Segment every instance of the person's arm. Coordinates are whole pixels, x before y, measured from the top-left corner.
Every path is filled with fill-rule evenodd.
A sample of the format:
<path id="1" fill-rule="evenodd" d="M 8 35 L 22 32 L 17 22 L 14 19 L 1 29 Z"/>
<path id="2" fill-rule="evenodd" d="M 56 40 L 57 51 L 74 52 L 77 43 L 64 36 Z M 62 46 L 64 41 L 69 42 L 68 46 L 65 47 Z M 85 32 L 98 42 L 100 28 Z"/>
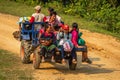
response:
<path id="1" fill-rule="evenodd" d="M 32 23 L 34 22 L 35 18 L 32 16 L 29 22 Z"/>
<path id="2" fill-rule="evenodd" d="M 33 23 L 35 20 L 35 13 L 33 13 L 30 20 L 28 21 L 31 23 Z"/>
<path id="3" fill-rule="evenodd" d="M 43 18 L 43 22 L 47 22 L 47 17 L 46 16 Z"/>

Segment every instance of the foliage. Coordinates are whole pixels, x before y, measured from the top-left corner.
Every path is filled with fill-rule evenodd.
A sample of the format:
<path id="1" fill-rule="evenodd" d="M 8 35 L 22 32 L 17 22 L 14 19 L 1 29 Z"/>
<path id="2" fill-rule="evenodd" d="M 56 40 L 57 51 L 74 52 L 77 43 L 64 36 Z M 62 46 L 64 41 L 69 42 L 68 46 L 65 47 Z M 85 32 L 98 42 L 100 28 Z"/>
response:
<path id="1" fill-rule="evenodd" d="M 62 14 L 75 16 L 76 17 L 81 18 L 79 19 L 83 18 L 89 21 L 92 21 L 104 24 L 107 26 L 96 26 L 96 28 L 101 28 L 105 30 L 114 33 L 112 34 L 116 34 L 119 35 L 120 33 L 120 3 L 119 5 L 120 1 L 118 0 L 9 0 L 9 5 L 11 1 L 12 2 L 16 2 L 16 4 L 19 3 L 24 3 L 25 7 L 24 5 L 23 11 L 26 7 L 27 8 L 26 4 L 28 5 L 30 9 L 34 6 L 36 5 L 40 5 L 45 8 L 51 7 L 55 8 L 55 10 L 59 13 L 58 15 L 62 13 Z M 28 15 L 32 14 L 32 9 L 31 12 L 27 13 Z M 24 14 L 27 14 L 25 13 L 22 14 L 24 17 Z M 48 1 L 46 2 L 44 4 L 44 1 Z M 9 8 L 11 9 L 11 5 Z M 5 10 L 7 9 L 2 8 Z M 21 12 L 19 13 L 21 14 Z M 42 10 L 43 12 L 43 9 Z"/>

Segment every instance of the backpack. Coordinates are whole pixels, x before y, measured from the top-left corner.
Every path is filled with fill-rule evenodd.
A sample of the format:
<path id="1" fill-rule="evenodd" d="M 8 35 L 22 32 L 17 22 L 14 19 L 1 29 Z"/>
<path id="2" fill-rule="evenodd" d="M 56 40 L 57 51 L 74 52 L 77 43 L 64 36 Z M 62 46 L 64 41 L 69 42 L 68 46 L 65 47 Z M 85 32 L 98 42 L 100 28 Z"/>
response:
<path id="1" fill-rule="evenodd" d="M 74 47 L 72 42 L 70 41 L 72 40 L 66 40 L 63 45 L 64 51 L 69 52 L 71 52 L 73 48 Z"/>

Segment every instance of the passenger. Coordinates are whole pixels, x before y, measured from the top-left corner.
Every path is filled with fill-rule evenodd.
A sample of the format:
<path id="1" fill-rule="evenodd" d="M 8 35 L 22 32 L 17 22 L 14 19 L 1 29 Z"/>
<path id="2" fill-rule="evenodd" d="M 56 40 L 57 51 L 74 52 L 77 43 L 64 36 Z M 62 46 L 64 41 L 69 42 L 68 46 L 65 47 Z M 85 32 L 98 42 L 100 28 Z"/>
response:
<path id="1" fill-rule="evenodd" d="M 37 6 L 33 9 L 35 9 L 35 13 L 33 13 L 31 19 L 30 18 L 30 23 L 37 22 L 43 22 L 44 14 L 41 13 L 41 7 L 39 6 Z M 38 24 L 35 25 L 35 30 L 39 31 L 42 27 L 42 25 Z"/>
<path id="2" fill-rule="evenodd" d="M 82 45 L 78 45 L 78 36 L 79 32 L 78 25 L 77 23 L 73 23 L 72 26 L 72 32 L 71 30 L 72 38 L 72 42 L 76 48 L 76 52 L 77 50 L 80 51 L 78 50 L 82 51 L 82 62 L 86 62 L 90 64 L 93 62 L 88 58 L 88 53 L 87 46 L 85 45 L 80 46 Z"/>
<path id="3" fill-rule="evenodd" d="M 44 17 L 43 21 L 45 22 L 49 22 L 50 18 L 50 17 L 54 11 L 54 9 L 50 7 L 48 9 L 48 13 L 49 15 Z"/>
<path id="4" fill-rule="evenodd" d="M 54 8 L 50 7 L 48 8 L 49 16 L 51 16 L 53 12 L 55 12 Z M 60 21 L 61 21 L 61 17 L 57 15 L 56 16 L 57 20 Z"/>
<path id="5" fill-rule="evenodd" d="M 54 26 L 52 27 L 59 26 L 62 24 L 59 20 L 58 20 L 56 16 L 58 14 L 54 11 L 51 15 L 49 21 L 50 24 Z"/>
<path id="6" fill-rule="evenodd" d="M 47 52 L 52 54 L 51 62 L 55 62 L 54 56 L 56 51 L 56 46 L 54 44 L 55 39 L 55 35 L 54 35 L 52 26 L 48 24 L 46 24 L 45 27 L 45 31 L 41 36 L 40 38 L 41 46 L 40 45 L 41 49 L 42 58 L 41 62 L 45 62 L 44 56 L 45 58 L 45 53 Z"/>
<path id="7" fill-rule="evenodd" d="M 64 24 L 60 22 L 59 22 L 56 17 L 57 13 L 55 11 L 51 13 L 51 16 L 47 17 L 48 18 L 44 17 L 44 22 L 47 22 L 53 26 L 54 30 L 55 33 L 55 28 L 60 29 L 60 27 Z"/>
<path id="8" fill-rule="evenodd" d="M 69 26 L 67 25 L 63 25 L 62 29 L 64 29 L 60 31 L 57 35 L 57 40 L 60 42 L 58 44 L 60 48 L 62 59 L 62 63 L 65 64 L 66 64 L 65 59 L 65 49 L 63 45 L 64 45 L 64 44 L 67 40 L 71 41 L 71 35 L 69 31 Z M 72 42 L 70 43 L 71 51 L 70 50 L 72 57 L 72 61 L 73 63 L 77 63 L 76 56 L 76 52 L 74 46 L 72 46 Z"/>

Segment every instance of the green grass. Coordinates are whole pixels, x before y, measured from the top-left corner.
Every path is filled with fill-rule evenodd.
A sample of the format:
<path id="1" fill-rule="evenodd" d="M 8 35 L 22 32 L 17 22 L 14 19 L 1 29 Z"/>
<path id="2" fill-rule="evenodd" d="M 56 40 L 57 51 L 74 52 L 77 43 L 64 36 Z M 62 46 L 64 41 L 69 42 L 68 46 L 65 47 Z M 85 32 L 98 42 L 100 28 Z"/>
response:
<path id="1" fill-rule="evenodd" d="M 84 19 L 80 18 L 76 16 L 71 16 L 63 14 L 59 14 L 62 18 L 62 19 L 65 23 L 70 25 L 74 22 L 77 22 L 79 24 L 79 28 L 81 29 L 85 29 L 89 30 L 93 32 L 98 32 L 104 34 L 111 35 L 120 39 L 120 34 L 118 34 L 112 33 L 103 29 L 102 27 L 108 27 L 104 24 L 96 23 L 97 22 L 88 21 Z M 24 3 L 20 3 L 12 1 L 4 0 L 0 0 L 0 13 L 13 14 L 11 15 L 20 16 L 31 16 L 34 11 L 33 7 L 34 8 L 35 7 L 26 5 Z M 47 14 L 47 8 L 45 7 L 42 8 L 42 13 Z"/>
<path id="2" fill-rule="evenodd" d="M 22 67 L 18 67 L 21 66 L 19 65 L 23 63 L 20 62 L 20 58 L 16 56 L 16 55 L 7 51 L 3 50 L 0 49 L 0 80 L 32 80 L 33 79 L 32 76 L 31 71 L 26 70 L 28 69 L 23 69 Z"/>

